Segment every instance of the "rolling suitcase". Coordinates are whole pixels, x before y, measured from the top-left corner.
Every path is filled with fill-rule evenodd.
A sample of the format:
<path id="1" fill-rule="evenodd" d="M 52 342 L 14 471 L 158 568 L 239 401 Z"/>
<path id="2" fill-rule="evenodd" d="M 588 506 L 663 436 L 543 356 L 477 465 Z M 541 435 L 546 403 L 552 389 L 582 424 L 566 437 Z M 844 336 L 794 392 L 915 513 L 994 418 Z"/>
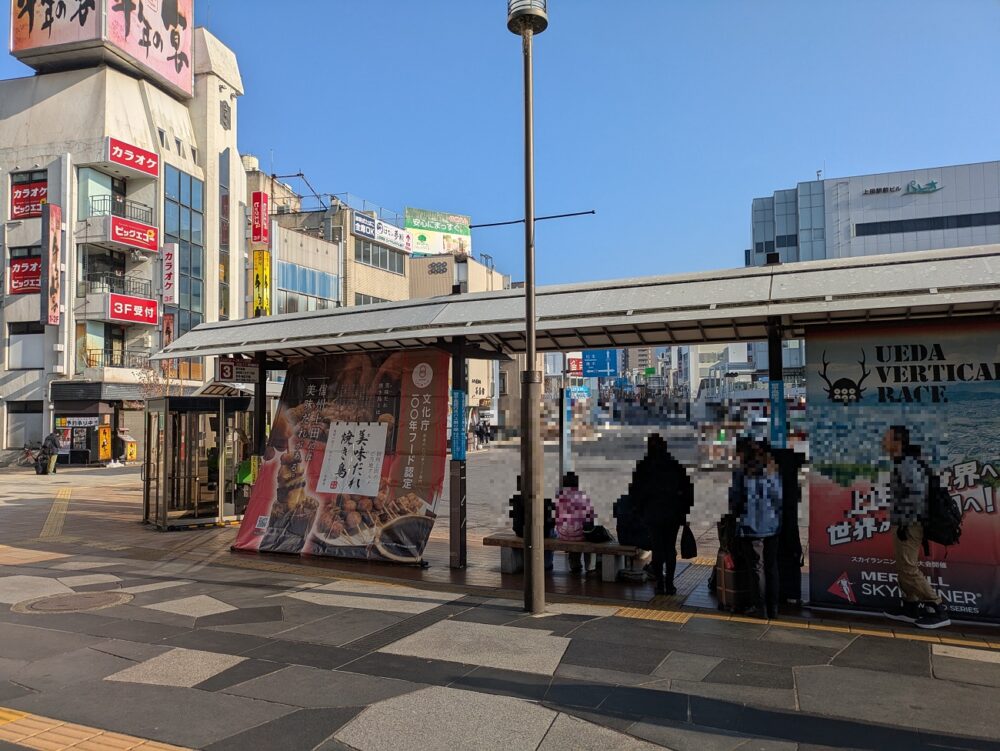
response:
<path id="1" fill-rule="evenodd" d="M 719 609 L 734 613 L 744 611 L 753 604 L 753 595 L 751 587 L 751 573 L 740 561 L 738 556 L 734 556 L 721 549 L 718 554 L 715 570 L 716 586 L 716 593 Z"/>

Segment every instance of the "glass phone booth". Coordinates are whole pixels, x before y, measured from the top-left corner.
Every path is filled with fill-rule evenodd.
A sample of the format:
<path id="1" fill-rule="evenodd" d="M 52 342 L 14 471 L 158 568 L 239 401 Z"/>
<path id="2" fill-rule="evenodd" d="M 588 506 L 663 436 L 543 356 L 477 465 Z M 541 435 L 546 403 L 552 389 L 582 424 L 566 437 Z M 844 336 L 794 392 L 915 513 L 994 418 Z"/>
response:
<path id="1" fill-rule="evenodd" d="M 142 467 L 144 520 L 161 530 L 240 520 L 245 511 L 250 496 L 252 417 L 250 397 L 166 397 L 148 401 L 145 416 L 146 451 Z"/>

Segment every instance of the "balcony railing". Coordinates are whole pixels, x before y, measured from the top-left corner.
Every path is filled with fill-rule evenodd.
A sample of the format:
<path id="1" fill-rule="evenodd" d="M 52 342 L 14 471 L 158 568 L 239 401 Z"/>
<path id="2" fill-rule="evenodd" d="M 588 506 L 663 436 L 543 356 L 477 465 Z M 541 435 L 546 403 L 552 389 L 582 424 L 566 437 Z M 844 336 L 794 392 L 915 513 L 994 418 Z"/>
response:
<path id="1" fill-rule="evenodd" d="M 148 351 L 138 351 L 119 349 L 87 349 L 86 354 L 87 366 L 93 368 L 118 368 L 143 369 L 148 367 L 150 354 Z"/>
<path id="2" fill-rule="evenodd" d="M 140 222 L 147 225 L 153 225 L 153 209 L 147 205 L 127 199 L 119 195 L 101 195 L 90 198 L 90 216 L 105 216 L 112 215 Z"/>
<path id="3" fill-rule="evenodd" d="M 90 273 L 86 277 L 86 290 L 87 294 L 114 293 L 123 294 L 150 299 L 152 298 L 152 286 L 149 280 L 106 272 Z"/>

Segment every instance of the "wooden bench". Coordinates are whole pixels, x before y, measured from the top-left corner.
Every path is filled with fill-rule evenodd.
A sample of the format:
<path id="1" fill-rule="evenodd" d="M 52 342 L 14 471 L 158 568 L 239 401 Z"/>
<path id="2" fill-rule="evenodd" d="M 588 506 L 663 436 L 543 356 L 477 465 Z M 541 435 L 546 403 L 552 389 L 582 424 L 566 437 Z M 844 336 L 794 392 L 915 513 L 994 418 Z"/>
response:
<path id="1" fill-rule="evenodd" d="M 577 553 L 599 554 L 601 558 L 602 580 L 606 582 L 616 581 L 618 571 L 624 567 L 625 560 L 639 556 L 642 551 L 635 546 L 623 545 L 614 542 L 602 543 L 595 543 L 584 541 L 570 541 L 553 538 L 545 538 L 544 543 L 545 551 L 559 551 Z M 483 539 L 483 546 L 493 546 L 501 548 L 501 573 L 518 573 L 523 570 L 524 558 L 524 540 L 511 532 L 503 532 L 490 535 Z"/>

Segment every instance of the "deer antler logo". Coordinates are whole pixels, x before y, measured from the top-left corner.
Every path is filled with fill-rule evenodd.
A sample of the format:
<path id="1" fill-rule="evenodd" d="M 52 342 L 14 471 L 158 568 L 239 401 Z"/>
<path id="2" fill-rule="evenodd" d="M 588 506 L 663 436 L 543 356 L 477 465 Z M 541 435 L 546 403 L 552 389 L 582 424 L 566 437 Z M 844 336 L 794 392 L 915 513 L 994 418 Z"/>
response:
<path id="1" fill-rule="evenodd" d="M 829 365 L 824 349 L 822 360 L 823 369 L 818 373 L 827 385 L 825 389 L 829 399 L 846 405 L 859 402 L 867 389 L 863 388 L 864 382 L 871 373 L 866 367 L 866 356 L 862 350 L 862 357 L 859 363 L 861 367 L 861 378 L 856 382 L 848 378 L 841 378 L 832 383 L 827 376 Z"/>

